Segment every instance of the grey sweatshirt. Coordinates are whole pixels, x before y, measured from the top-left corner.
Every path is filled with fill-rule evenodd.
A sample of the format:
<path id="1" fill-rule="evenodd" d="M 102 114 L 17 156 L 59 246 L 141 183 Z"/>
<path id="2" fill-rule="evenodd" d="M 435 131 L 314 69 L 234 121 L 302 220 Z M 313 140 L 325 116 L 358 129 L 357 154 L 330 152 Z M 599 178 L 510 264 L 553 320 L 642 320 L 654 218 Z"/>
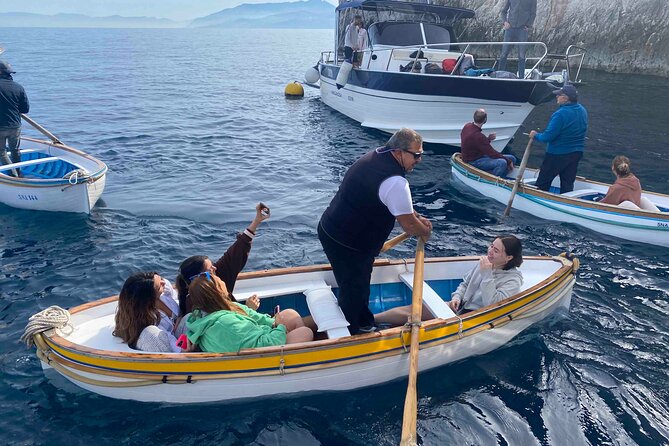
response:
<path id="1" fill-rule="evenodd" d="M 469 310 L 476 310 L 482 307 L 498 302 L 519 292 L 523 281 L 521 272 L 516 268 L 508 270 L 501 270 L 497 269 L 489 270 L 481 270 L 478 264 L 464 277 L 463 281 L 452 295 L 452 299 L 460 299 L 462 308 Z"/>

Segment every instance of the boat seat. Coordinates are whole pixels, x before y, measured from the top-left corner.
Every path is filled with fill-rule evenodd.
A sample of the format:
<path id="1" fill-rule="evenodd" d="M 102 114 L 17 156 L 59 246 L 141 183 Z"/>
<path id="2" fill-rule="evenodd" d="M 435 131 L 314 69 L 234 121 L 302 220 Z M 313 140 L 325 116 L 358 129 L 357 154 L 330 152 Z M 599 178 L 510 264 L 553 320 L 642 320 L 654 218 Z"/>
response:
<path id="1" fill-rule="evenodd" d="M 322 280 L 303 280 L 305 281 L 286 282 L 288 283 L 263 286 L 250 289 L 247 291 L 237 291 L 233 293 L 236 299 L 240 301 L 245 301 L 254 294 L 257 294 L 260 299 L 265 298 L 288 295 L 292 294 L 303 293 L 307 290 L 315 288 L 320 288 L 329 286 Z"/>
<path id="2" fill-rule="evenodd" d="M 444 300 L 425 282 L 423 282 L 423 303 L 436 318 L 447 319 L 456 316 L 454 312 Z M 400 279 L 411 289 L 413 289 L 413 284 L 414 274 L 410 272 L 399 274 Z"/>
<path id="3" fill-rule="evenodd" d="M 9 170 L 17 168 L 21 168 L 34 165 L 46 163 L 50 163 L 61 160 L 57 157 L 48 157 L 46 158 L 39 158 L 21 162 L 17 163 L 13 163 L 4 165 L 0 165 L 0 172 Z"/>
<path id="4" fill-rule="evenodd" d="M 538 178 L 539 177 L 533 177 L 535 178 L 531 178 L 523 179 L 522 181 L 525 186 L 529 186 L 536 187 L 536 182 Z"/>
<path id="5" fill-rule="evenodd" d="M 582 189 L 578 190 L 575 190 L 570 192 L 566 192 L 560 195 L 575 198 L 580 198 L 589 195 L 595 195 L 603 193 L 603 192 L 593 189 Z"/>
<path id="6" fill-rule="evenodd" d="M 311 316 L 312 316 L 318 328 L 318 332 L 326 332 L 329 339 L 345 337 L 350 335 L 348 328 L 350 324 L 346 319 L 330 286 L 325 285 L 320 287 L 308 289 L 304 291 Z"/>

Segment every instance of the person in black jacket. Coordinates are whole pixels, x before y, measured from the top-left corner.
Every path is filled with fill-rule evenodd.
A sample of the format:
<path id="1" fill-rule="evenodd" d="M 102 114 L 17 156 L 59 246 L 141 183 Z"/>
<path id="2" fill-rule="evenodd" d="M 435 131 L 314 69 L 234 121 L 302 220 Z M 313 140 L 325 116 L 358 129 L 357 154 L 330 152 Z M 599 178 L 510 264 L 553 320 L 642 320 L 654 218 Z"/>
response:
<path id="1" fill-rule="evenodd" d="M 504 35 L 504 43 L 497 70 L 502 71 L 506 71 L 507 59 L 512 47 L 508 42 L 524 42 L 528 41 L 529 31 L 533 26 L 536 15 L 537 0 L 505 0 L 501 13 L 501 19 L 503 23 Z M 516 45 L 518 48 L 518 77 L 522 79 L 525 77 L 525 63 L 526 45 Z"/>
<path id="2" fill-rule="evenodd" d="M 412 129 L 403 128 L 395 133 L 385 145 L 362 156 L 349 168 L 335 196 L 323 214 L 318 226 L 318 236 L 327 257 L 331 264 L 335 278 L 339 287 L 338 302 L 348 322 L 351 334 L 375 331 L 374 316 L 369 309 L 370 283 L 374 260 L 393 228 L 396 220 L 409 235 L 422 237 L 425 241 L 430 238 L 432 227 L 431 222 L 414 211 L 408 182 L 405 177 L 421 160 L 423 155 L 422 137 Z"/>
<path id="3" fill-rule="evenodd" d="M 19 150 L 21 127 L 21 113 L 29 113 L 29 101 L 24 89 L 21 85 L 13 81 L 12 74 L 15 73 L 10 65 L 4 61 L 0 61 L 0 164 L 7 164 L 16 163 L 20 162 L 20 154 Z M 19 177 L 20 173 L 19 169 L 14 169 L 14 175 Z M 7 148 L 11 153 L 11 162 L 7 154 Z"/>

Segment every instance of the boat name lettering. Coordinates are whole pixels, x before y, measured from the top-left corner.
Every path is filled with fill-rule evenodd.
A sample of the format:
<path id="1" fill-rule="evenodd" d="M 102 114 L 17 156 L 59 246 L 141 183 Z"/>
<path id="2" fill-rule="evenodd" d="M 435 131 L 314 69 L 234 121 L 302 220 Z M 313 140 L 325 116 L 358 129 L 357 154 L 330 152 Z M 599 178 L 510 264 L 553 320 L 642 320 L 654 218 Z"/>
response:
<path id="1" fill-rule="evenodd" d="M 352 96 L 348 96 L 348 100 L 352 102 L 354 101 L 354 98 Z"/>
<path id="2" fill-rule="evenodd" d="M 339 97 L 342 97 L 342 94 L 339 92 L 335 91 L 331 91 L 332 94 Z"/>
<path id="3" fill-rule="evenodd" d="M 669 228 L 669 223 L 659 222 L 657 222 L 657 226 L 660 227 L 665 228 Z"/>
<path id="4" fill-rule="evenodd" d="M 19 200 L 30 201 L 38 201 L 38 197 L 34 195 L 18 194 L 17 196 Z"/>

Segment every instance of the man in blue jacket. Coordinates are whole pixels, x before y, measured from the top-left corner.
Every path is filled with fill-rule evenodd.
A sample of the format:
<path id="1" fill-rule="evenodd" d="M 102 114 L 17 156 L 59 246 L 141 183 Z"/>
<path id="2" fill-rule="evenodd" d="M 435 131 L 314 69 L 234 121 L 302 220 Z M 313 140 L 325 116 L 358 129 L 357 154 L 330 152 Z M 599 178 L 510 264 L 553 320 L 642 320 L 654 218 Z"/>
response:
<path id="1" fill-rule="evenodd" d="M 27 96 L 23 87 L 19 84 L 13 81 L 11 74 L 15 73 L 10 65 L 4 61 L 0 61 L 0 164 L 8 164 L 20 162 L 20 154 L 19 150 L 21 123 L 21 113 L 28 113 L 29 109 L 29 104 Z M 14 176 L 20 176 L 20 170 L 14 169 Z M 7 148 L 11 153 L 11 162 L 7 154 Z"/>
<path id="2" fill-rule="evenodd" d="M 573 187 L 579 162 L 583 155 L 584 145 L 588 124 L 588 114 L 585 108 L 578 103 L 578 93 L 575 87 L 571 85 L 565 85 L 560 89 L 553 92 L 556 96 L 557 102 L 561 107 L 554 112 L 546 129 L 541 133 L 530 131 L 530 137 L 547 144 L 546 154 L 540 169 L 536 184 L 537 188 L 548 191 L 554 178 L 558 175 L 560 176 L 560 193 L 573 191 Z"/>

